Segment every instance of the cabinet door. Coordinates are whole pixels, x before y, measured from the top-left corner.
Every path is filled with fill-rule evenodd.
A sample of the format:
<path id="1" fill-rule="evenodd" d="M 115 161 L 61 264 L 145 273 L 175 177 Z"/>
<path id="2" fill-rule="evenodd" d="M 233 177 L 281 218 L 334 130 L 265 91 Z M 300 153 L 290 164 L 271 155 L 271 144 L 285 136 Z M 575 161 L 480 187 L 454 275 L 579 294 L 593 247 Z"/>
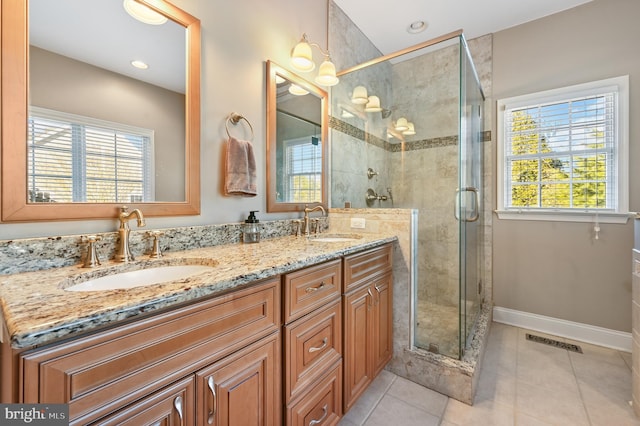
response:
<path id="1" fill-rule="evenodd" d="M 372 284 L 372 291 L 374 298 L 371 320 L 371 332 L 373 363 L 373 377 L 377 376 L 392 357 L 393 349 L 393 325 L 392 320 L 393 316 L 392 289 L 392 273 L 388 273 L 376 280 Z"/>
<path id="2" fill-rule="evenodd" d="M 370 286 L 364 286 L 344 296 L 343 306 L 344 312 L 344 388 L 343 396 L 344 400 L 344 412 L 348 411 L 358 397 L 366 388 L 372 380 L 372 364 L 370 334 L 370 321 L 371 317 L 369 312 L 372 308 L 373 296 Z"/>
<path id="3" fill-rule="evenodd" d="M 281 425 L 280 351 L 280 335 L 276 333 L 257 342 L 198 372 L 196 389 L 197 393 L 196 412 L 198 425 L 232 426 L 269 425 Z"/>
<path id="4" fill-rule="evenodd" d="M 185 426 L 193 424 L 194 420 L 194 375 L 190 376 L 130 405 L 110 416 L 91 424 L 93 425 L 108 426 Z"/>

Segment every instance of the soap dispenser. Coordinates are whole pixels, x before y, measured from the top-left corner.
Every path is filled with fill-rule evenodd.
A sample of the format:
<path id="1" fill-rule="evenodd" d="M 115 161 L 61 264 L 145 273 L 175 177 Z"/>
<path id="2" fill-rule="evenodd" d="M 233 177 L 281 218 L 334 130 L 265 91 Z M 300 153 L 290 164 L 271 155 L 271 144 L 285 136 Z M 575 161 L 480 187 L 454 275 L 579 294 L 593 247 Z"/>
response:
<path id="1" fill-rule="evenodd" d="M 255 216 L 256 211 L 251 211 L 248 217 L 245 221 L 243 229 L 243 243 L 258 243 L 260 239 L 260 229 L 259 220 Z"/>

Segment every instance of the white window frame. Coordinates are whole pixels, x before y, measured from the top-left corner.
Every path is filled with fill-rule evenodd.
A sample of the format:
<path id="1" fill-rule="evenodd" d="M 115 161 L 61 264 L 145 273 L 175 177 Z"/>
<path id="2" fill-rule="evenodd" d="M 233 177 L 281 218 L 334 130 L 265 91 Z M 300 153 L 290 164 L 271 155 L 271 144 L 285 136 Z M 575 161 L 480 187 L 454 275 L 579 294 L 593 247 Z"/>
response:
<path id="1" fill-rule="evenodd" d="M 144 202 L 151 202 L 155 201 L 155 161 L 155 153 L 154 132 L 153 130 L 84 116 L 35 106 L 29 106 L 29 118 L 33 115 L 44 118 L 85 126 L 95 127 L 118 132 L 141 136 L 147 138 L 149 142 L 144 157 L 144 171 L 145 179 L 143 193 Z"/>
<path id="2" fill-rule="evenodd" d="M 292 172 L 289 167 L 292 163 L 293 159 L 289 157 L 292 155 L 292 150 L 300 146 L 309 144 L 310 137 L 317 137 L 321 144 L 321 139 L 319 135 L 310 135 L 298 138 L 286 140 L 284 143 L 285 148 L 284 161 L 285 167 L 284 167 L 286 179 L 285 180 L 285 189 L 284 191 L 287 195 L 288 199 L 293 199 L 293 193 L 294 189 L 291 180 L 295 177 L 300 175 Z M 321 182 L 322 171 L 318 170 L 313 173 L 302 173 L 302 175 L 309 175 L 318 176 Z M 321 183 L 319 187 L 314 187 L 314 191 L 318 191 L 321 199 Z M 322 154 L 320 146 L 319 149 L 319 159 Z M 314 202 L 318 200 L 310 201 L 307 202 Z"/>
<path id="3" fill-rule="evenodd" d="M 629 80 L 628 75 L 581 84 L 497 100 L 497 206 L 496 215 L 501 219 L 584 222 L 626 223 L 630 216 L 629 206 Z M 505 151 L 506 125 L 505 118 L 506 112 L 513 109 L 556 102 L 562 102 L 581 97 L 600 94 L 610 91 L 617 88 L 616 125 L 617 153 L 615 160 L 617 174 L 615 186 L 617 205 L 605 211 L 594 209 L 587 210 L 578 208 L 562 209 L 511 207 L 507 205 L 507 192 Z"/>

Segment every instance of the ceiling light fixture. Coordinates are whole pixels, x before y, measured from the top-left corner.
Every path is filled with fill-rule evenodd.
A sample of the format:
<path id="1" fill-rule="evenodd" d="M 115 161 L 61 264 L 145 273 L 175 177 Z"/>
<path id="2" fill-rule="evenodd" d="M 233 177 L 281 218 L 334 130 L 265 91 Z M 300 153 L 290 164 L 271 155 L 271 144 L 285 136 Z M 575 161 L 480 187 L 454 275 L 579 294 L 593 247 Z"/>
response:
<path id="1" fill-rule="evenodd" d="M 140 60 L 133 60 L 132 62 L 131 60 L 131 65 L 139 69 L 144 70 L 149 68 L 148 64 Z"/>
<path id="2" fill-rule="evenodd" d="M 303 34 L 301 39 L 292 50 L 291 57 L 291 64 L 294 69 L 303 72 L 311 72 L 315 67 L 315 63 L 313 62 L 312 47 L 316 47 L 325 57 L 324 62 L 320 65 L 319 72 L 315 79 L 316 83 L 323 86 L 332 86 L 338 84 L 339 80 L 336 75 L 336 70 L 335 66 L 332 62 L 328 50 L 326 52 L 316 43 L 311 43 L 308 39 L 307 35 Z"/>
<path id="3" fill-rule="evenodd" d="M 411 34 L 416 34 L 426 30 L 427 26 L 426 22 L 422 20 L 412 22 L 407 28 L 407 32 Z"/>
<path id="4" fill-rule="evenodd" d="M 141 22 L 152 25 L 161 25 L 167 22 L 167 17 L 159 13 L 147 6 L 135 0 L 124 0 L 123 6 L 129 15 Z"/>

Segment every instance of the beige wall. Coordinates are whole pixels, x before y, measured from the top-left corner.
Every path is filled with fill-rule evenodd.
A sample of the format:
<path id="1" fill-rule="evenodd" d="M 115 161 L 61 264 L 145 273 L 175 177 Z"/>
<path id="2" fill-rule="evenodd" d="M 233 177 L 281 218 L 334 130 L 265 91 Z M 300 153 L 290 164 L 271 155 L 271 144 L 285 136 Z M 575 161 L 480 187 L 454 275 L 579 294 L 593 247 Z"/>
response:
<path id="1" fill-rule="evenodd" d="M 290 50 L 305 31 L 311 40 L 326 48 L 327 2 L 315 0 L 245 0 L 237 2 L 225 2 L 205 0 L 172 0 L 172 3 L 200 19 L 202 28 L 201 141 L 201 170 L 202 214 L 198 216 L 159 218 L 147 218 L 147 228 L 156 228 L 236 222 L 244 220 L 250 210 L 260 210 L 260 220 L 270 220 L 299 216 L 299 214 L 266 214 L 266 207 L 266 163 L 265 124 L 266 110 L 265 87 L 265 60 L 270 59 L 283 66 L 288 66 Z M 222 154 L 226 136 L 225 125 L 226 116 L 235 111 L 243 115 L 250 121 L 255 132 L 254 145 L 258 167 L 258 196 L 253 198 L 235 198 L 223 196 Z M 113 219 L 95 221 L 73 221 L 49 223 L 0 224 L 0 239 L 79 234 L 114 231 L 116 226 Z M 319 66 L 322 56 L 314 50 L 314 57 Z"/>
<path id="2" fill-rule="evenodd" d="M 500 220 L 494 217 L 493 245 L 494 299 L 496 306 L 558 318 L 626 332 L 631 332 L 631 254 L 633 234 L 632 220 L 626 225 L 601 224 L 600 240 L 593 239 L 592 224 Z M 640 160 L 640 123 L 637 119 L 640 106 L 640 58 L 638 54 L 640 2 L 636 0 L 595 0 L 580 7 L 496 33 L 493 38 L 493 100 L 627 74 L 630 78 L 630 210 L 640 210 L 640 168 L 633 165 Z"/>

